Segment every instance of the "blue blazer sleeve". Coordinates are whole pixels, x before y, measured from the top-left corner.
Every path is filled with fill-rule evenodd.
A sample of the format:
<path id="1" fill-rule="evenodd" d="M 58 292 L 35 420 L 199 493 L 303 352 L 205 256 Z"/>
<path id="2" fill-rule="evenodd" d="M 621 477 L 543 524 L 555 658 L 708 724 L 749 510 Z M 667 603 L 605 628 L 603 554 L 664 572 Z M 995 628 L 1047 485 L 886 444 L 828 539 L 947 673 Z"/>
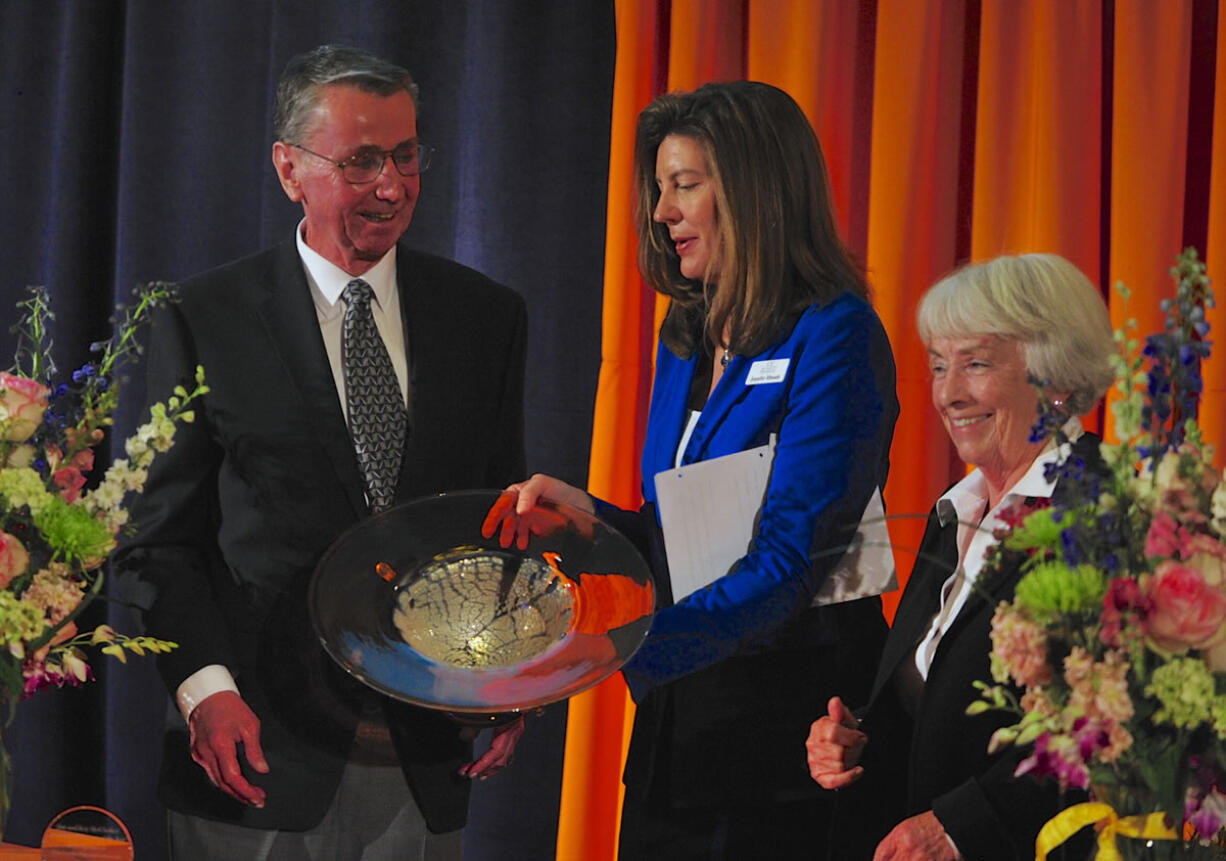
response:
<path id="1" fill-rule="evenodd" d="M 648 689 L 737 654 L 770 649 L 774 637 L 788 619 L 810 606 L 814 594 L 844 551 L 874 490 L 885 485 L 888 453 L 898 409 L 893 358 L 884 329 L 870 305 L 849 293 L 825 305 L 807 308 L 786 337 L 756 357 L 734 357 L 708 401 L 683 455 L 683 465 L 766 444 L 772 432 L 778 435 L 775 459 L 757 531 L 748 552 L 727 575 L 658 613 L 645 643 L 623 670 L 636 700 Z M 642 465 L 645 501 L 655 503 L 654 474 L 672 467 L 686 416 L 686 402 L 697 359 L 682 360 L 661 346 Z M 787 363 L 780 380 L 747 385 L 750 369 L 770 360 Z"/>

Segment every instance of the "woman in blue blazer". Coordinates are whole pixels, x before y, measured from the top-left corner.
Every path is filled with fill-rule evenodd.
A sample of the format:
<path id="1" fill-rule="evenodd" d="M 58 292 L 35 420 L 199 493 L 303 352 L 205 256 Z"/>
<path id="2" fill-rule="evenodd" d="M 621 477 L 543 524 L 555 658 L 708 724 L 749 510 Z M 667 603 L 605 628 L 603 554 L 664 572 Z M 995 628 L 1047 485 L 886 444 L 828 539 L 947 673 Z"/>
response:
<path id="1" fill-rule="evenodd" d="M 830 802 L 807 778 L 803 744 L 811 714 L 844 684 L 867 692 L 886 632 L 878 596 L 818 606 L 813 601 L 854 535 L 870 498 L 885 485 L 890 442 L 897 413 L 894 364 L 884 329 L 869 303 L 866 279 L 837 236 L 821 147 L 803 113 L 787 93 L 765 84 L 738 81 L 660 97 L 641 113 L 635 140 L 640 268 L 651 285 L 672 299 L 662 330 L 642 468 L 645 505 L 640 512 L 624 512 L 544 475 L 515 486 L 521 514 L 542 497 L 593 510 L 636 540 L 652 561 L 664 600 L 645 643 L 622 671 L 638 706 L 628 761 L 619 853 L 623 859 L 752 858 L 817 858 L 825 838 Z M 749 551 L 709 585 L 672 603 L 652 477 L 660 472 L 765 445 L 776 439 L 770 476 Z"/>

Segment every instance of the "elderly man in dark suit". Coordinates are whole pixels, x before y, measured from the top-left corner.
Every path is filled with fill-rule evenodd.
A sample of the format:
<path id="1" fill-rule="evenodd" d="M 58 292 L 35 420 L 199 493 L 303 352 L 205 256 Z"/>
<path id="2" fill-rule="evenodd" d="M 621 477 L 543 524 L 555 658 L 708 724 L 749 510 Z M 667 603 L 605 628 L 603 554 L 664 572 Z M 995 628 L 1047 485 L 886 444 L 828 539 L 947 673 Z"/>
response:
<path id="1" fill-rule="evenodd" d="M 360 520 L 398 501 L 454 489 L 503 486 L 524 474 L 522 401 L 526 316 L 520 297 L 466 267 L 397 246 L 411 219 L 431 150 L 418 140 L 416 90 L 407 71 L 356 49 L 327 46 L 292 59 L 278 85 L 273 163 L 287 196 L 303 206 L 304 217 L 291 241 L 182 283 L 179 301 L 154 322 L 148 360 L 149 392 L 163 393 L 204 367 L 210 388 L 170 452 L 157 461 L 133 518 L 137 529 L 116 558 L 121 577 L 131 586 L 150 633 L 181 645 L 158 661 L 160 671 L 179 708 L 167 731 L 159 792 L 170 811 L 171 852 L 178 858 L 457 858 L 470 781 L 506 766 L 523 723 L 504 728 L 476 763 L 461 728 L 445 716 L 392 701 L 357 684 L 328 661 L 311 632 L 305 593 L 315 563 L 336 537 Z"/>

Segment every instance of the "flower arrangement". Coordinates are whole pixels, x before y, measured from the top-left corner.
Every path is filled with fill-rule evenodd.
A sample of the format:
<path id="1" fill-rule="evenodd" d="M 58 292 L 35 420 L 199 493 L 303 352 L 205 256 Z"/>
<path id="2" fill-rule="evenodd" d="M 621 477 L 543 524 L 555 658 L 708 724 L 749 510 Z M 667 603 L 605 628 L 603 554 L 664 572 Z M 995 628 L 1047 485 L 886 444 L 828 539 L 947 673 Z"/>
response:
<path id="1" fill-rule="evenodd" d="M 1012 601 L 999 603 L 992 625 L 991 682 L 979 682 L 981 697 L 968 710 L 1008 709 L 1020 719 L 997 731 L 991 742 L 994 751 L 1009 745 L 1030 746 L 1015 774 L 1057 780 L 1062 788 L 1088 789 L 1092 802 L 1064 810 L 1043 829 L 1036 848 L 1039 858 L 1087 823 L 1099 825 L 1098 859 L 1115 859 L 1132 846 L 1150 844 L 1151 857 L 1225 857 L 1226 848 L 1226 484 L 1194 420 L 1201 387 L 1200 364 L 1209 354 L 1205 308 L 1213 302 L 1204 266 L 1189 248 L 1174 266 L 1175 299 L 1165 300 L 1166 330 L 1137 342 L 1134 321 L 1117 333 L 1117 398 L 1112 405 L 1118 443 L 1101 443 L 1097 458 L 1070 456 L 1049 470 L 1063 492 L 1050 506 L 1013 511 L 983 574 L 1021 560 L 1023 573 Z M 1062 437 L 1063 417 L 1045 402 L 1034 435 Z"/>
<path id="2" fill-rule="evenodd" d="M 78 634 L 74 620 L 98 593 L 102 580 L 100 568 L 128 517 L 121 503 L 129 492 L 140 492 L 154 454 L 171 446 L 176 421 L 191 421 L 190 401 L 205 391 L 201 374 L 194 392 L 181 391 L 152 410 L 151 419 L 125 444 L 127 458 L 114 461 L 96 488 L 84 489 L 94 462 L 94 447 L 101 442 L 117 403 L 116 371 L 136 353 L 136 331 L 154 307 L 170 297 L 166 285 L 151 284 L 137 289 L 138 303 L 123 312 L 115 338 L 92 346 L 98 360 L 72 373 L 72 383 L 49 384 L 55 368 L 49 352 L 47 324 L 53 318 L 45 289 L 31 288 L 30 298 L 19 304 L 23 317 L 14 329 L 19 339 L 15 369 L 0 373 L 0 633 L 5 650 L 0 652 L 0 688 L 11 704 L 47 686 L 79 685 L 93 677 L 81 647 L 92 644 L 122 660 L 126 652 L 165 651 L 173 645 L 144 637 L 126 638 L 104 625 L 87 634 Z"/>
<path id="3" fill-rule="evenodd" d="M 179 387 L 167 401 L 153 406 L 150 418 L 125 444 L 126 458 L 116 459 L 92 488 L 88 484 L 95 461 L 94 448 L 103 440 L 118 402 L 118 370 L 139 353 L 135 334 L 155 307 L 173 298 L 167 284 L 153 283 L 136 288 L 134 305 L 120 308 L 113 338 L 90 346 L 94 360 L 72 373 L 70 382 L 54 383 L 48 324 L 54 319 L 45 288 L 31 288 L 27 299 L 19 303 L 20 320 L 13 328 L 18 343 L 13 369 L 0 373 L 0 699 L 8 701 L 10 721 L 18 701 L 48 687 L 76 686 L 94 678 L 85 650 L 91 646 L 124 662 L 128 653 L 164 652 L 176 644 L 144 636 L 126 637 L 104 623 L 85 633 L 78 630 L 76 620 L 98 594 L 103 583 L 102 566 L 126 520 L 125 496 L 141 491 L 154 456 L 172 445 L 176 423 L 193 421 L 191 402 L 207 391 L 199 368 L 193 392 Z M 0 825 L 7 810 L 7 758 L 0 747 Z"/>

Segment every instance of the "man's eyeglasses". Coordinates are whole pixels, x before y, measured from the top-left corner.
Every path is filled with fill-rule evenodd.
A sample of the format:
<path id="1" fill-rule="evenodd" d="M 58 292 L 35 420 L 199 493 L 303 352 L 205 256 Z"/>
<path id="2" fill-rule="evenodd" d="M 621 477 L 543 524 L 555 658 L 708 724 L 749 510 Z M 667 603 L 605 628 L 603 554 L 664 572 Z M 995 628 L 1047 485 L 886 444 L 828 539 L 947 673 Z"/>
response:
<path id="1" fill-rule="evenodd" d="M 390 156 L 397 173 L 406 177 L 420 174 L 428 168 L 434 151 L 433 147 L 415 142 L 403 144 L 391 150 L 381 150 L 375 147 L 362 148 L 345 160 L 339 161 L 296 143 L 290 145 L 326 161 L 338 168 L 347 182 L 357 185 L 372 182 L 382 173 L 386 159 Z"/>

